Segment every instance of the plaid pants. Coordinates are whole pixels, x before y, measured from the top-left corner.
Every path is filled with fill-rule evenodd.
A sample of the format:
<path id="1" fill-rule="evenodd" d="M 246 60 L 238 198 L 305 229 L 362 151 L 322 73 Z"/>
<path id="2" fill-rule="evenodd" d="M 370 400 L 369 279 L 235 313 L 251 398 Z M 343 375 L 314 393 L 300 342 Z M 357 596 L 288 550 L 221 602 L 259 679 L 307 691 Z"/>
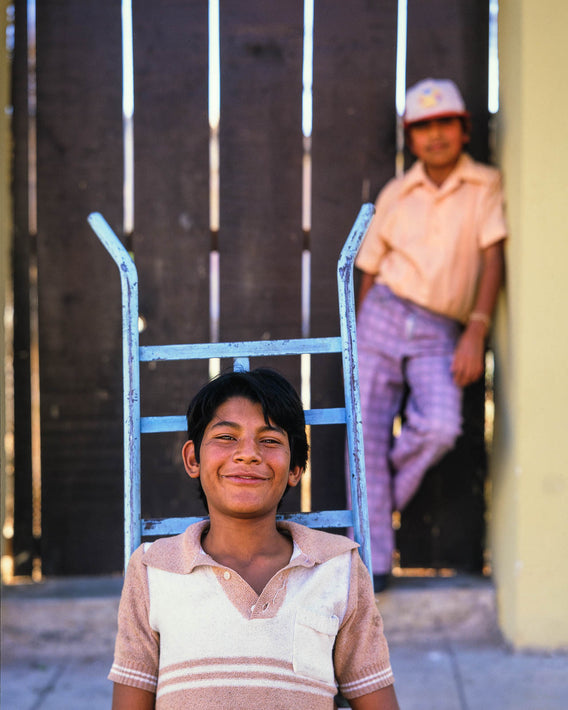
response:
<path id="1" fill-rule="evenodd" d="M 361 307 L 357 328 L 359 371 L 373 570 L 375 574 L 390 572 L 394 545 L 392 522 L 392 509 L 402 510 L 417 490 L 426 471 L 452 448 L 461 431 L 461 413 L 462 391 L 453 381 L 450 368 L 457 340 L 461 331 L 460 323 L 397 297 L 385 285 L 375 285 L 368 293 Z M 402 427 L 399 437 L 393 438 L 393 420 L 400 411 L 407 389 Z"/>

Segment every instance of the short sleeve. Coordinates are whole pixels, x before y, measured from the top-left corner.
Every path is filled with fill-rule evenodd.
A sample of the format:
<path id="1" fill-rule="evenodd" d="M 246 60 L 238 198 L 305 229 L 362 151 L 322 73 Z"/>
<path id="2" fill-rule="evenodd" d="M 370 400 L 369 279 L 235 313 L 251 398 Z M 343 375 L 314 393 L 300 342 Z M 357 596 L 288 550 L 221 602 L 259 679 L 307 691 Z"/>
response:
<path id="1" fill-rule="evenodd" d="M 387 642 L 384 633 L 382 618 L 378 610 L 369 573 L 361 560 L 357 550 L 352 552 L 352 564 L 347 608 L 345 617 L 337 635 L 334 651 L 334 664 L 340 690 L 346 699 L 353 698 L 368 694 L 394 683 L 394 679 L 391 667 Z"/>
<path id="2" fill-rule="evenodd" d="M 386 184 L 379 194 L 375 203 L 375 213 L 372 218 L 365 236 L 363 240 L 356 258 L 355 264 L 360 270 L 373 275 L 378 274 L 381 261 L 387 250 L 387 246 L 383 239 L 382 231 L 385 220 L 395 197 L 398 192 L 400 180 L 394 179 Z"/>
<path id="3" fill-rule="evenodd" d="M 479 243 L 480 248 L 484 249 L 507 237 L 507 227 L 504 208 L 504 199 L 501 174 L 495 169 L 493 178 L 487 187 L 487 190 L 483 206 Z"/>
<path id="4" fill-rule="evenodd" d="M 114 682 L 155 692 L 157 684 L 159 660 L 159 636 L 150 626 L 149 620 L 150 604 L 147 567 L 141 562 L 145 547 L 140 546 L 133 554 L 128 565 L 118 612 L 118 631 L 115 646 L 114 660 L 108 678 Z"/>

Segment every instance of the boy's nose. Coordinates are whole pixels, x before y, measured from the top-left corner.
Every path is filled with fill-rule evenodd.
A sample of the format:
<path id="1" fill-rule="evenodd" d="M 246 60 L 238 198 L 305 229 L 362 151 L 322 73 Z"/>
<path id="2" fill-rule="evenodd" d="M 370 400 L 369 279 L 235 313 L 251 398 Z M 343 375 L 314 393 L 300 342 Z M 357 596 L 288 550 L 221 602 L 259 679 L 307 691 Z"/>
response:
<path id="1" fill-rule="evenodd" d="M 429 127 L 430 129 L 430 134 L 436 136 L 441 132 L 441 128 L 442 126 L 441 122 L 435 119 L 433 119 L 430 123 Z"/>
<path id="2" fill-rule="evenodd" d="M 259 448 L 254 438 L 244 437 L 238 440 L 238 444 L 235 451 L 235 459 L 238 460 L 251 461 L 260 460 L 260 453 Z"/>

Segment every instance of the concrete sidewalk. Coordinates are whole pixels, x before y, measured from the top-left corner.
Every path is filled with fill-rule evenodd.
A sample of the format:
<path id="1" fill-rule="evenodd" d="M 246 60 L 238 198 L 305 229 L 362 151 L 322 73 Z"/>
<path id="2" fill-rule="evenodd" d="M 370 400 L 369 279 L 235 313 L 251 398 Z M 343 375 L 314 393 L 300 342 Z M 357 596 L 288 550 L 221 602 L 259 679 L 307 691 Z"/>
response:
<path id="1" fill-rule="evenodd" d="M 504 644 L 497 629 L 494 592 L 490 581 L 466 577 L 449 579 L 396 580 L 391 589 L 377 596 L 385 622 L 401 710 L 566 710 L 568 706 L 568 654 L 513 653 Z M 2 657 L 0 703 L 2 710 L 109 710 L 111 703 L 112 685 L 106 678 L 112 658 L 118 602 L 122 581 L 120 577 L 53 580 L 36 585 L 5 586 L 2 591 Z"/>

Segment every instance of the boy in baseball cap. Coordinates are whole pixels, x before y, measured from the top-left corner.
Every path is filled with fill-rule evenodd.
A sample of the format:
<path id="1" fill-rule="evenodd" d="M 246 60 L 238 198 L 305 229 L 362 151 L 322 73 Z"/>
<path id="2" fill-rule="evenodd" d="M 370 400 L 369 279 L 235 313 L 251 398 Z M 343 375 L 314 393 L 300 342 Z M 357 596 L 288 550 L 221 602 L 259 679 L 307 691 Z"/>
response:
<path id="1" fill-rule="evenodd" d="M 390 572 L 394 539 L 391 520 L 393 510 L 402 510 L 417 490 L 426 471 L 452 447 L 461 431 L 462 388 L 478 379 L 484 371 L 485 342 L 502 278 L 506 229 L 500 173 L 494 168 L 475 162 L 464 150 L 470 139 L 470 117 L 456 83 L 446 79 L 425 79 L 407 91 L 404 125 L 408 147 L 418 160 L 403 177 L 392 179 L 381 191 L 376 202 L 376 211 L 355 263 L 362 273 L 358 302 L 358 354 L 375 591 L 385 587 Z M 408 390 L 401 433 L 395 440 L 392 435 L 392 420 L 400 412 L 405 391 Z"/>
<path id="2" fill-rule="evenodd" d="M 471 128 L 468 111 L 457 86 L 450 80 L 442 80 L 426 79 L 413 87 L 407 92 L 405 113 L 403 117 L 407 144 L 412 153 L 422 162 L 427 174 L 436 185 L 440 186 L 455 167 L 465 146 L 469 141 Z"/>

